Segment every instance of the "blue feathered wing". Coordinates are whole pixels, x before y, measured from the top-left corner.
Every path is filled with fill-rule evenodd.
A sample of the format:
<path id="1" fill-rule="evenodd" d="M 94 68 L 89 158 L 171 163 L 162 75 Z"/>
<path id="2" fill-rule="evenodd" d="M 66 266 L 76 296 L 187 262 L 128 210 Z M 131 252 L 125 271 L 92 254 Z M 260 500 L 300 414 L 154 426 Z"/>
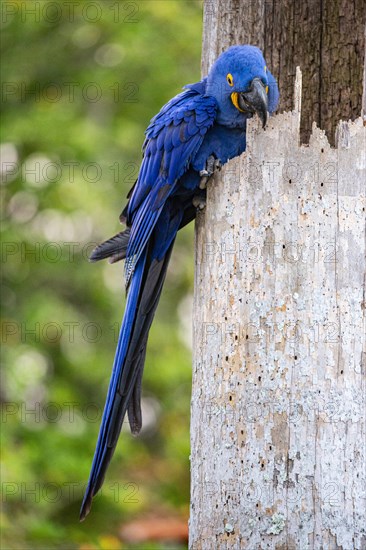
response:
<path id="1" fill-rule="evenodd" d="M 169 102 L 151 122 L 146 132 L 146 138 L 143 148 L 144 155 L 138 179 L 129 202 L 127 212 L 127 224 L 132 226 L 127 251 L 125 268 L 126 282 L 128 283 L 135 266 L 146 244 L 167 199 L 175 190 L 180 178 L 186 171 L 191 160 L 199 148 L 207 131 L 212 125 L 215 119 L 217 105 L 215 99 L 209 96 L 204 96 L 191 89 L 178 95 Z"/>

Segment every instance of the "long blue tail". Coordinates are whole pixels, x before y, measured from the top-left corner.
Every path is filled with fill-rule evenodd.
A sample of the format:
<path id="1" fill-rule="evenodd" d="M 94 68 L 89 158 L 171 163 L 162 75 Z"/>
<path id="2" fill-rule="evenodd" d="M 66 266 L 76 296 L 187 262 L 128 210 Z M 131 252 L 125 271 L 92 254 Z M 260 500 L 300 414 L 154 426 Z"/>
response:
<path id="1" fill-rule="evenodd" d="M 109 387 L 100 430 L 87 487 L 80 512 L 80 521 L 84 520 L 91 508 L 92 500 L 102 485 L 107 468 L 115 449 L 122 426 L 123 420 L 127 411 L 132 433 L 138 433 L 141 428 L 141 410 L 140 406 L 141 388 L 141 381 L 144 364 L 148 334 L 160 296 L 174 242 L 174 238 L 167 252 L 161 260 L 151 259 L 148 245 L 137 263 L 130 283 L 125 312 L 119 336 L 110 383 Z"/>

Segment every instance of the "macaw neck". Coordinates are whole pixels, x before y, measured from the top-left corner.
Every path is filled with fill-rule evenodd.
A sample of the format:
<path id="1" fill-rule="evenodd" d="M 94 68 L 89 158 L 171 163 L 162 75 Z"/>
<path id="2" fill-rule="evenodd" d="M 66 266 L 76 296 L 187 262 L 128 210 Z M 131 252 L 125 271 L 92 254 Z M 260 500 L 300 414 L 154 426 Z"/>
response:
<path id="1" fill-rule="evenodd" d="M 216 122 L 221 125 L 226 127 L 233 128 L 245 128 L 247 119 L 253 116 L 249 113 L 244 113 L 238 110 L 233 104 L 231 98 L 231 94 L 225 95 L 221 93 L 216 97 L 215 93 L 213 93 L 218 105 L 218 109 L 216 118 Z M 209 91 L 210 87 L 206 84 L 206 93 Z M 213 90 L 217 90 L 217 88 L 213 87 Z"/>
<path id="2" fill-rule="evenodd" d="M 247 119 L 253 116 L 249 113 L 243 113 L 239 111 L 232 105 L 219 106 L 216 119 L 217 123 L 223 126 L 231 128 L 245 128 Z"/>

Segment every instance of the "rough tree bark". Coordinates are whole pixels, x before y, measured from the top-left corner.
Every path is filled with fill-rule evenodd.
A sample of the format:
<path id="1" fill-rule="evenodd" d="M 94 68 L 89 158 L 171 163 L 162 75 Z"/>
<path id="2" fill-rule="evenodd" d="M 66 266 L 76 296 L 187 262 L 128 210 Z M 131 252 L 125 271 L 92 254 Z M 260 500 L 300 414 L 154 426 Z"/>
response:
<path id="1" fill-rule="evenodd" d="M 361 114 L 363 63 L 365 47 L 366 1 L 360 0 L 206 0 L 204 14 L 203 73 L 207 75 L 207 68 L 222 50 L 232 44 L 247 43 L 255 44 L 263 50 L 268 65 L 278 79 L 281 95 L 279 112 L 292 109 L 293 91 L 296 67 L 300 65 L 303 75 L 303 105 L 301 117 L 301 139 L 303 143 L 308 143 L 313 121 L 325 131 L 329 141 L 333 145 L 337 121 L 343 119 L 355 119 Z"/>
<path id="2" fill-rule="evenodd" d="M 194 347 L 191 425 L 191 492 L 190 549 L 352 550 L 366 549 L 365 365 L 366 361 L 366 131 L 363 118 L 337 124 L 336 148 L 331 147 L 324 132 L 314 125 L 308 146 L 300 146 L 301 74 L 297 72 L 294 110 L 274 117 L 265 132 L 254 119 L 248 126 L 247 152 L 239 159 L 230 162 L 209 186 L 206 211 L 197 220 L 194 316 Z M 206 25 L 203 73 L 226 43 L 218 34 L 225 28 L 229 42 L 237 41 L 235 16 L 221 14 L 217 31 L 211 2 L 211 19 Z M 362 85 L 354 94 L 362 96 Z"/>

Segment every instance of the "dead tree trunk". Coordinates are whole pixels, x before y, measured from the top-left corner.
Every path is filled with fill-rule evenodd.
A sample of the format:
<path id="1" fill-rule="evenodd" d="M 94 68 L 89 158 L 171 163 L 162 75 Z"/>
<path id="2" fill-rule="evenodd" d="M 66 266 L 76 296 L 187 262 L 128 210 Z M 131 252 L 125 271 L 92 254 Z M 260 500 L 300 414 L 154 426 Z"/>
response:
<path id="1" fill-rule="evenodd" d="M 301 76 L 298 70 L 294 110 L 274 117 L 265 132 L 254 119 L 248 126 L 246 154 L 228 164 L 209 187 L 206 211 L 197 220 L 194 316 L 194 349 L 191 427 L 191 493 L 190 548 L 196 550 L 228 549 L 273 550 L 323 549 L 360 550 L 366 548 L 365 450 L 366 420 L 365 384 L 366 342 L 365 302 L 366 290 L 366 130 L 362 116 L 353 122 L 338 122 L 335 148 L 330 147 L 325 134 L 314 125 L 308 146 L 300 146 Z M 224 44 L 212 20 L 205 29 L 206 69 Z"/>

